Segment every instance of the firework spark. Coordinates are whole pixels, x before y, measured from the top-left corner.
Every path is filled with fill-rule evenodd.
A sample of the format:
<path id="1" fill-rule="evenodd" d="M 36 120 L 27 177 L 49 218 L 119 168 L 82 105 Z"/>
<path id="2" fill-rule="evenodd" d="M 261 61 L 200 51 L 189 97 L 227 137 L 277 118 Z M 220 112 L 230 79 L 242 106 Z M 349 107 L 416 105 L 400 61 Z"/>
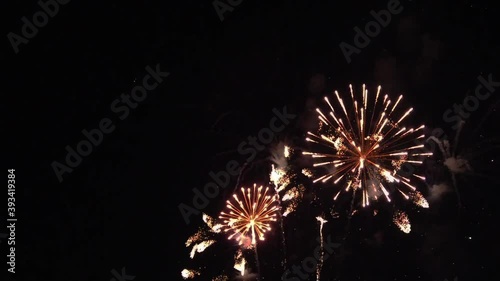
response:
<path id="1" fill-rule="evenodd" d="M 270 150 L 271 156 L 270 160 L 278 166 L 279 168 L 286 169 L 288 165 L 288 161 L 290 160 L 290 157 L 293 152 L 293 149 L 292 149 L 283 142 L 279 142 Z"/>
<path id="2" fill-rule="evenodd" d="M 290 147 L 286 146 L 285 146 L 284 149 L 284 156 L 287 158 L 289 158 L 292 151 L 293 153 L 293 151 Z"/>
<path id="3" fill-rule="evenodd" d="M 324 166 L 328 168 L 328 172 L 314 179 L 314 182 L 325 182 L 330 181 L 335 184 L 345 180 L 345 188 L 337 192 L 334 197 L 335 201 L 342 191 L 360 191 L 362 207 L 368 206 L 371 200 L 376 200 L 383 196 L 389 203 L 391 200 L 387 184 L 394 183 L 396 188 L 406 197 L 408 192 L 415 191 L 416 187 L 409 178 L 398 174 L 404 163 L 421 164 L 424 158 L 433 154 L 418 152 L 424 145 L 414 145 L 410 144 L 413 140 L 424 138 L 422 131 L 423 125 L 415 129 L 403 127 L 402 122 L 413 110 L 400 111 L 397 107 L 403 97 L 402 95 L 393 103 L 387 95 L 382 96 L 380 85 L 378 88 L 373 100 L 369 100 L 368 90 L 363 86 L 361 103 L 355 97 L 352 85 L 349 85 L 352 102 L 351 106 L 345 103 L 336 90 L 335 94 L 337 103 L 331 103 L 328 97 L 324 98 L 329 110 L 328 114 L 317 108 L 319 121 L 322 125 L 316 134 L 309 132 L 306 140 L 323 146 L 326 152 L 303 152 L 304 155 L 311 156 L 315 161 L 314 167 Z M 410 176 L 422 180 L 423 176 L 415 175 Z"/>
<path id="4" fill-rule="evenodd" d="M 313 176 L 313 172 L 309 169 L 302 169 L 301 173 L 307 177 L 310 178 L 314 177 Z"/>
<path id="5" fill-rule="evenodd" d="M 277 199 L 279 205 L 284 205 L 282 209 L 286 210 L 281 215 L 285 217 L 296 209 L 301 200 L 305 189 L 301 184 L 299 187 L 291 187 L 290 189 L 292 179 L 295 175 L 288 166 L 288 160 L 293 150 L 282 143 L 278 144 L 277 152 L 273 152 L 273 162 L 277 164 L 271 166 L 270 179 L 275 188 Z M 302 172 L 307 171 L 306 168 Z M 286 205 L 282 203 L 286 201 Z"/>
<path id="6" fill-rule="evenodd" d="M 410 196 L 415 204 L 423 208 L 429 208 L 429 204 L 427 200 L 425 198 L 420 192 L 416 191 L 414 192 L 412 192 Z"/>
<path id="7" fill-rule="evenodd" d="M 223 220 L 223 225 L 222 230 L 225 232 L 230 232 L 228 239 L 236 239 L 241 246 L 247 237 L 251 237 L 251 246 L 255 246 L 258 240 L 264 240 L 264 234 L 271 229 L 270 223 L 276 221 L 276 216 L 279 210 L 276 199 L 276 196 L 268 194 L 269 188 L 258 187 L 255 183 L 253 188 L 241 188 L 242 201 L 237 194 L 233 194 L 233 201 L 227 200 L 227 206 L 228 212 L 221 212 L 219 218 Z"/>
<path id="8" fill-rule="evenodd" d="M 229 277 L 225 275 L 220 275 L 218 276 L 213 278 L 212 281 L 229 281 Z"/>
<path id="9" fill-rule="evenodd" d="M 393 218 L 393 221 L 398 228 L 405 233 L 410 233 L 411 229 L 411 225 L 408 217 L 405 212 L 400 211 L 396 211 Z"/>
<path id="10" fill-rule="evenodd" d="M 195 277 L 200 275 L 200 272 L 195 270 L 183 269 L 181 273 L 182 277 L 186 280 L 187 279 L 191 279 Z"/>
<path id="11" fill-rule="evenodd" d="M 190 258 L 193 259 L 196 253 L 201 253 L 210 246 L 216 242 L 215 240 L 207 240 L 205 241 L 204 241 L 194 245 L 190 253 Z"/>
<path id="12" fill-rule="evenodd" d="M 208 227 L 210 228 L 213 233 L 220 233 L 222 226 L 222 224 L 220 224 L 216 223 L 215 219 L 205 214 L 203 214 L 203 220 Z"/>
<path id="13" fill-rule="evenodd" d="M 292 149 L 284 144 L 285 143 L 280 142 L 274 149 L 271 153 L 272 154 L 271 161 L 275 164 L 272 164 L 272 168 L 270 174 L 270 180 L 273 184 L 277 192 L 278 193 L 284 190 L 290 182 L 290 177 L 288 174 L 289 171 L 288 162 Z"/>
<path id="14" fill-rule="evenodd" d="M 186 247 L 188 247 L 195 243 L 205 240 L 209 237 L 208 236 L 207 232 L 200 228 L 195 234 L 189 237 L 185 243 Z"/>
<path id="15" fill-rule="evenodd" d="M 290 178 L 287 176 L 287 172 L 282 168 L 279 168 L 272 164 L 271 168 L 270 179 L 273 184 L 275 187 L 276 192 L 278 193 L 282 191 L 287 187 L 290 182 Z"/>
<path id="16" fill-rule="evenodd" d="M 190 254 L 190 258 L 193 259 L 196 253 L 200 253 L 206 250 L 206 249 L 217 241 L 213 239 L 215 233 L 219 233 L 222 226 L 221 224 L 217 224 L 213 218 L 203 213 L 203 220 L 208 228 L 208 230 L 205 228 L 201 228 L 193 235 L 189 237 L 185 243 L 186 247 L 193 245 Z"/>
<path id="17" fill-rule="evenodd" d="M 298 187 L 294 187 L 288 190 L 284 195 L 281 200 L 282 202 L 286 202 L 287 204 L 285 210 L 282 215 L 284 217 L 295 211 L 297 207 L 301 201 L 302 200 L 305 189 L 303 185 L 299 185 Z"/>
<path id="18" fill-rule="evenodd" d="M 239 272 L 241 276 L 243 276 L 245 275 L 245 271 L 246 261 L 241 250 L 239 250 L 235 256 L 235 260 L 234 269 L 235 269 Z"/>

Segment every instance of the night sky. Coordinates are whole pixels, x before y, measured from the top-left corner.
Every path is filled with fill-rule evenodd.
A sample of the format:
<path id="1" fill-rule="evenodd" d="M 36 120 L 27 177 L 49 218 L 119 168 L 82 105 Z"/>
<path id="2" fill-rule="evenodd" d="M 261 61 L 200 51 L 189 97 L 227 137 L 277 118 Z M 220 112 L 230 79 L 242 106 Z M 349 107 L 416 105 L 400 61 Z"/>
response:
<path id="1" fill-rule="evenodd" d="M 408 280 L 413 281 L 492 280 L 498 254 L 496 222 L 500 140 L 498 133 L 500 72 L 497 8 L 485 1 L 259 1 L 239 0 L 195 1 L 63 1 L 42 26 L 23 35 L 24 18 L 33 23 L 33 15 L 43 9 L 33 0 L 3 10 L 4 41 L 1 61 L 7 86 L 1 106 L 6 155 L 2 159 L 2 167 L 16 169 L 16 274 L 6 271 L 1 280 L 131 281 L 114 277 L 123 270 L 135 281 L 182 280 L 181 272 L 185 267 L 202 273 L 193 280 L 210 280 L 219 274 L 238 281 L 233 258 L 239 246 L 222 234 L 215 235 L 217 242 L 191 260 L 184 241 L 204 225 L 201 214 L 190 216 L 188 225 L 179 209 L 180 204 L 193 205 L 194 189 L 201 189 L 212 180 L 208 174 L 224 170 L 231 160 L 246 168 L 200 211 L 216 218 L 237 186 L 269 185 L 270 151 L 280 140 L 295 149 L 291 162 L 296 170 L 312 165 L 298 152 L 308 148 L 304 135 L 316 122 L 315 108 L 324 105 L 322 98 L 337 89 L 347 100 L 349 83 L 359 91 L 364 82 L 372 94 L 379 85 L 394 98 L 403 93 L 403 108 L 414 107 L 411 117 L 405 121 L 411 126 L 426 125 L 425 134 L 452 142 L 451 155 L 443 155 L 435 144 L 425 144 L 434 154 L 417 169 L 428 179 L 417 186 L 430 203 L 430 209 L 417 208 L 395 194 L 392 203 L 377 203 L 359 211 L 349 220 L 351 198 L 346 194 L 334 204 L 332 198 L 341 187 L 314 183 L 306 177 L 297 177 L 293 184 L 303 184 L 306 191 L 296 211 L 284 219 L 286 252 L 282 245 L 279 223 L 274 224 L 265 241 L 258 244 L 259 270 L 255 264 L 253 251 L 245 251 L 252 274 L 260 270 L 261 280 L 280 280 L 283 273 L 314 253 L 319 232 L 315 217 L 322 215 L 328 220 L 323 229 L 324 236 L 341 245 L 324 262 L 320 280 Z M 239 145 L 269 126 L 275 110 L 284 110 L 296 117 L 251 159 L 237 151 Z M 396 6 L 398 10 L 364 47 L 355 47 L 356 28 L 363 30 L 375 21 L 371 11 L 378 12 Z M 481 84 L 484 97 L 473 110 L 462 112 L 464 126 L 456 140 L 457 108 L 474 95 Z M 398 209 L 406 211 L 412 223 L 412 231 L 406 235 L 392 223 L 392 213 Z M 88 155 L 67 161 L 68 149 L 75 149 L 91 134 L 95 138 Z M 134 90 L 145 85 L 150 88 L 139 103 L 122 99 Z M 466 171 L 452 172 L 446 159 L 452 156 L 468 164 Z M 0 235 L 2 258 L 8 254 L 7 241 Z M 346 57 L 341 45 L 358 49 Z M 314 272 L 308 278 L 287 280 L 317 280 Z M 280 264 L 286 253 L 287 266 Z"/>

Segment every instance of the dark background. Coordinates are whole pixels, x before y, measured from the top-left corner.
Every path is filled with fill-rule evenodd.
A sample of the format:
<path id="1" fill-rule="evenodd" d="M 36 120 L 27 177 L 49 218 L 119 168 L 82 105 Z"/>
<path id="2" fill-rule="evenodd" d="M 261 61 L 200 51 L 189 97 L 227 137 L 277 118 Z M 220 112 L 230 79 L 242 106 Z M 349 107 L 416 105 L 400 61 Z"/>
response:
<path id="1" fill-rule="evenodd" d="M 454 133 L 442 114 L 476 89 L 478 75 L 500 77 L 498 69 L 498 10 L 485 1 L 402 1 L 403 12 L 394 16 L 386 28 L 347 63 L 339 47 L 341 41 L 353 45 L 354 27 L 363 28 L 372 18 L 370 11 L 384 9 L 388 1 L 244 1 L 220 20 L 211 1 L 83 1 L 71 0 L 15 55 L 6 36 L 9 32 L 20 33 L 22 16 L 30 17 L 41 8 L 33 1 L 24 1 L 2 9 L 4 35 L 2 61 L 6 88 L 0 110 L 7 116 L 2 120 L 6 154 L 2 166 L 16 169 L 18 213 L 16 275 L 8 274 L 0 280 L 111 280 L 111 269 L 119 271 L 122 267 L 138 281 L 181 280 L 180 271 L 184 268 L 199 268 L 203 273 L 197 280 L 210 280 L 214 275 L 225 273 L 233 277 L 232 256 L 237 247 L 223 239 L 191 261 L 183 242 L 203 224 L 199 215 L 187 226 L 177 208 L 180 203 L 190 204 L 194 187 L 200 188 L 209 181 L 208 172 L 222 170 L 229 160 L 245 161 L 235 150 L 238 144 L 268 125 L 273 109 L 285 106 L 300 117 L 280 136 L 298 145 L 307 123 L 307 110 L 335 88 L 347 94 L 347 85 L 365 83 L 374 90 L 379 83 L 392 95 L 405 94 L 404 104 L 415 108 L 411 122 L 423 123 L 430 128 L 442 127 L 451 138 Z M 457 153 L 469 160 L 475 171 L 458 176 L 462 205 L 458 216 L 456 196 L 452 191 L 425 211 L 409 210 L 414 228 L 407 236 L 390 223 L 391 204 L 375 218 L 366 210 L 353 218 L 347 237 L 336 256 L 325 261 L 322 280 L 452 280 L 485 280 L 493 271 L 497 247 L 495 211 L 498 163 L 498 94 L 494 92 L 466 122 Z M 314 217 L 331 209 L 319 200 L 311 200 L 314 187 L 307 183 L 307 199 L 286 222 L 289 267 L 312 254 L 318 233 Z M 116 129 L 60 183 L 51 167 L 53 160 L 63 163 L 67 145 L 74 147 L 83 139 L 82 130 L 97 128 L 100 120 L 106 117 L 113 118 Z M 141 81 L 146 66 L 158 64 L 171 75 L 121 122 L 110 109 L 111 102 Z M 278 232 L 273 232 L 259 253 L 263 280 L 279 280 L 282 273 Z M 336 206 L 341 216 L 326 223 L 324 233 L 332 234 L 332 240 L 341 241 L 346 234 L 346 211 L 349 205 Z M 435 183 L 449 182 L 450 177 L 442 163 L 443 157 L 438 153 L 424 167 Z M 266 180 L 268 163 L 260 161 L 242 181 L 243 185 Z M 215 217 L 233 190 L 229 187 L 203 211 Z M 8 246 L 3 239 L 0 248 L 4 259 Z M 256 160 L 267 158 L 264 151 Z"/>

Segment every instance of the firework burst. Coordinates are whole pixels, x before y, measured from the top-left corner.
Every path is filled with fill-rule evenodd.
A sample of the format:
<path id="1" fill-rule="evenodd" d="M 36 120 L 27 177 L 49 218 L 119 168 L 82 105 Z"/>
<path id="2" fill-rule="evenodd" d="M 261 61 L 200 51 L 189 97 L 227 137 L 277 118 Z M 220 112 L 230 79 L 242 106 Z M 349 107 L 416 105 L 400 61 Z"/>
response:
<path id="1" fill-rule="evenodd" d="M 264 240 L 264 234 L 272 229 L 270 224 L 276 220 L 276 216 L 279 210 L 275 195 L 270 195 L 268 187 L 264 188 L 263 186 L 258 187 L 255 183 L 253 188 L 241 188 L 241 193 L 242 199 L 235 193 L 232 199 L 227 201 L 227 206 L 228 212 L 221 212 L 219 217 L 223 222 L 222 231 L 230 234 L 228 239 L 234 239 L 238 241 L 240 245 L 244 244 L 246 239 L 250 239 L 251 243 L 250 247 L 255 246 L 258 240 Z"/>
<path id="2" fill-rule="evenodd" d="M 314 167 L 325 166 L 328 172 L 314 178 L 314 182 L 330 182 L 336 184 L 343 180 L 346 186 L 334 195 L 335 201 L 342 191 L 358 193 L 363 207 L 370 205 L 370 201 L 385 197 L 386 202 L 391 202 L 389 185 L 393 186 L 408 200 L 410 193 L 417 191 L 412 179 L 426 180 L 423 176 L 415 174 L 404 176 L 398 173 L 404 163 L 421 164 L 424 158 L 433 154 L 418 152 L 424 145 L 416 145 L 414 141 L 425 137 L 422 131 L 423 125 L 415 129 L 404 127 L 401 122 L 414 110 L 412 108 L 402 111 L 397 108 L 404 96 L 400 95 L 394 103 L 387 95 L 382 95 L 380 85 L 374 95 L 369 95 L 374 99 L 369 99 L 368 91 L 364 84 L 360 103 L 355 96 L 352 86 L 349 85 L 352 104 L 346 104 L 337 91 L 335 91 L 335 102 L 331 102 L 328 97 L 323 98 L 328 106 L 328 112 L 317 109 L 320 125 L 317 133 L 308 132 L 307 141 L 322 146 L 322 152 L 302 152 L 315 160 Z"/>

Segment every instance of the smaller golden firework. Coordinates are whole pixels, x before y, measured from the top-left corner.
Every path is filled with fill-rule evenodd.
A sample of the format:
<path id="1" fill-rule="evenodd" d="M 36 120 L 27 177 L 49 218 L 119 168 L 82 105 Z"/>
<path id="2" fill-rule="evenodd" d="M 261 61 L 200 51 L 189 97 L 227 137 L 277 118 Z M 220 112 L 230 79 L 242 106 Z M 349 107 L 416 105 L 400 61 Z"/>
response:
<path id="1" fill-rule="evenodd" d="M 255 245 L 257 240 L 264 240 L 264 234 L 271 229 L 270 223 L 276 221 L 276 217 L 279 211 L 279 207 L 277 203 L 276 196 L 268 193 L 270 189 L 254 184 L 253 188 L 241 188 L 241 193 L 242 199 L 239 198 L 237 194 L 234 194 L 232 200 L 227 200 L 227 206 L 228 212 L 221 212 L 219 218 L 223 220 L 223 224 L 222 231 L 231 233 L 227 239 L 235 239 L 241 246 L 247 238 L 251 238 L 251 246 Z"/>

